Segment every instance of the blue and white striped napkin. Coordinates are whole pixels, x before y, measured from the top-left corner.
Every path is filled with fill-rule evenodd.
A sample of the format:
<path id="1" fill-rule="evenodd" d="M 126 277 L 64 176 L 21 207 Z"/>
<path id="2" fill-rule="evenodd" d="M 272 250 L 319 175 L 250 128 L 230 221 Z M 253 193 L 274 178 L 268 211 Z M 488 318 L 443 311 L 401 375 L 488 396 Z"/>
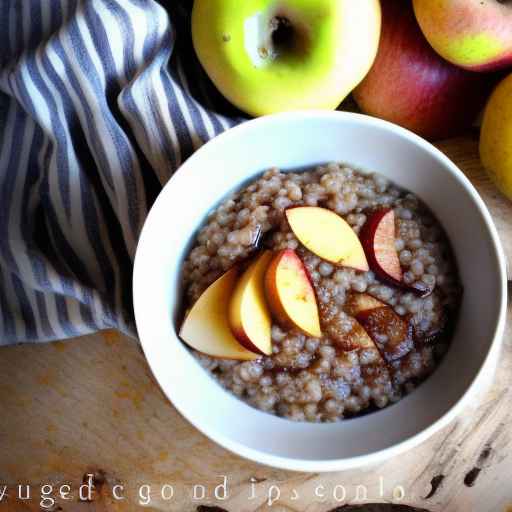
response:
<path id="1" fill-rule="evenodd" d="M 181 162 L 207 140 L 240 121 L 239 113 L 225 103 L 207 80 L 192 51 L 190 35 L 190 1 L 173 0 L 166 9 L 153 0 L 0 0 L 0 344 L 29 341 L 36 342 L 75 336 L 112 326 L 135 337 L 131 295 L 131 271 L 137 240 L 147 212 L 157 194 Z"/>

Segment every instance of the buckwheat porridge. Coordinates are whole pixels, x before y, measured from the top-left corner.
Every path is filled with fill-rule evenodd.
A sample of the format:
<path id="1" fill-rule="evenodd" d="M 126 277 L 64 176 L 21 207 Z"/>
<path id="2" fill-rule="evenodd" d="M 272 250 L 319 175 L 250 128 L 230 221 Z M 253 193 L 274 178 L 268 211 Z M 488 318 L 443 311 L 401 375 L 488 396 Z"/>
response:
<path id="1" fill-rule="evenodd" d="M 191 307 L 211 284 L 235 265 L 266 249 L 274 252 L 289 248 L 299 257 L 310 278 L 318 308 L 322 336 L 315 337 L 292 325 L 273 320 L 271 327 L 271 354 L 247 361 L 217 358 L 192 350 L 203 367 L 227 389 L 254 407 L 296 421 L 331 422 L 379 409 L 396 402 L 432 373 L 448 347 L 458 311 L 462 290 L 449 242 L 440 225 L 429 210 L 417 197 L 393 184 L 380 175 L 363 173 L 341 164 L 330 164 L 302 172 L 282 172 L 273 168 L 227 199 L 210 214 L 184 264 L 184 279 L 187 306 Z M 393 212 L 395 257 L 401 276 L 401 283 L 385 278 L 372 267 L 372 258 L 368 258 L 369 271 L 356 270 L 322 259 L 303 245 L 292 230 L 286 216 L 288 209 L 298 206 L 321 207 L 340 215 L 359 237 L 376 212 Z M 354 305 L 362 302 L 374 304 L 366 311 L 354 310 Z"/>

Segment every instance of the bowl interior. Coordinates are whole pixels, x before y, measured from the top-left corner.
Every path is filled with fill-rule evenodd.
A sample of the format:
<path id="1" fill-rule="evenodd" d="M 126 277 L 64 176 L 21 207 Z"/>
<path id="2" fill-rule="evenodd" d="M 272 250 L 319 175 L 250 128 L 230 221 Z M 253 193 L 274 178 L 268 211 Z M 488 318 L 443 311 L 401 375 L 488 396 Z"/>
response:
<path id="1" fill-rule="evenodd" d="M 488 354 L 503 312 L 504 283 L 503 260 L 483 204 L 467 181 L 448 160 L 421 139 L 393 125 L 362 116 L 343 113 L 296 113 L 268 117 L 247 123 L 219 137 L 196 152 L 182 167 L 163 190 L 150 213 L 139 242 L 134 275 L 134 299 L 137 324 L 142 344 L 150 365 L 163 390 L 182 414 L 199 429 L 224 446 L 260 462 L 296 469 L 340 469 L 354 457 L 364 457 L 397 445 L 430 427 L 454 407 L 472 384 Z M 229 193 L 271 166 L 290 169 L 339 160 L 366 171 L 376 171 L 415 193 L 427 203 L 441 221 L 451 241 L 465 288 L 459 322 L 450 350 L 433 376 L 399 403 L 376 413 L 335 424 L 294 423 L 253 409 L 224 390 L 201 368 L 176 336 L 175 321 L 180 302 L 180 275 L 182 261 L 194 234 L 210 210 Z"/>

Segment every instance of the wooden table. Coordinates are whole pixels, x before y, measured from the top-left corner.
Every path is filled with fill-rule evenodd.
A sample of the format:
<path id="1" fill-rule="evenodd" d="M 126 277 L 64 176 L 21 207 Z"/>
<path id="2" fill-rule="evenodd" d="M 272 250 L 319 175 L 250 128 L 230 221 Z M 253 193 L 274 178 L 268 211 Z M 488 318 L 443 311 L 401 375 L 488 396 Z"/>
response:
<path id="1" fill-rule="evenodd" d="M 512 512 L 512 414 L 510 385 L 512 372 L 512 307 L 509 307 L 509 320 L 504 349 L 493 385 L 472 407 L 468 408 L 451 424 L 428 441 L 396 459 L 365 470 L 326 474 L 299 474 L 263 467 L 230 454 L 201 435 L 176 412 L 160 391 L 136 342 L 110 330 L 66 342 L 2 348 L 0 360 L 0 484 L 7 484 L 8 499 L 0 500 L 0 510 L 40 510 L 41 484 L 52 484 L 54 495 L 59 493 L 59 485 L 70 484 L 73 500 L 58 499 L 52 510 L 72 511 L 139 510 L 139 501 L 145 502 L 149 485 L 150 509 L 192 512 L 201 504 L 215 504 L 213 492 L 227 474 L 228 500 L 216 503 L 230 512 L 275 511 L 327 512 L 338 505 L 333 494 L 340 498 L 346 493 L 346 503 L 367 497 L 367 503 L 404 503 L 432 511 Z M 438 144 L 467 174 L 482 194 L 493 214 L 510 262 L 512 258 L 512 204 L 503 198 L 487 180 L 479 164 L 476 137 L 469 136 Z M 92 474 L 93 493 L 90 501 L 80 501 L 77 490 L 88 474 Z M 31 484 L 31 500 L 22 501 L 17 498 L 17 483 Z M 194 484 L 204 486 L 207 494 L 204 500 L 193 501 Z M 114 485 L 122 485 L 125 499 L 117 501 L 113 496 Z M 279 488 L 281 498 L 270 506 L 268 496 L 276 497 Z M 175 494 L 171 500 L 164 500 L 171 492 L 170 484 Z M 196 487 L 196 495 L 201 498 L 202 488 Z"/>

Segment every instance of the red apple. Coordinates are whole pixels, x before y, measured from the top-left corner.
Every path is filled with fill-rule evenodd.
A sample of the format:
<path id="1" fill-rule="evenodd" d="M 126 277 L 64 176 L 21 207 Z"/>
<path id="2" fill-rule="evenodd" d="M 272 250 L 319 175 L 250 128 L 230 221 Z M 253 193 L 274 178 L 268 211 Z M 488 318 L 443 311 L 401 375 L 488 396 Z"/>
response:
<path id="1" fill-rule="evenodd" d="M 442 57 L 458 66 L 474 71 L 487 71 L 503 69 L 507 67 L 512 67 L 512 3 L 508 0 L 436 0 L 413 0 L 414 8 L 417 19 L 423 32 L 431 45 Z"/>
<path id="2" fill-rule="evenodd" d="M 423 35 L 415 17 L 411 0 L 381 0 L 383 15 L 383 24 L 378 55 L 369 73 L 360 85 L 354 90 L 354 97 L 361 110 L 365 113 L 391 121 L 411 130 L 424 137 L 433 140 L 445 138 L 455 135 L 465 128 L 469 127 L 483 107 L 486 99 L 494 83 L 494 76 L 466 71 L 442 59 L 432 48 Z"/>

